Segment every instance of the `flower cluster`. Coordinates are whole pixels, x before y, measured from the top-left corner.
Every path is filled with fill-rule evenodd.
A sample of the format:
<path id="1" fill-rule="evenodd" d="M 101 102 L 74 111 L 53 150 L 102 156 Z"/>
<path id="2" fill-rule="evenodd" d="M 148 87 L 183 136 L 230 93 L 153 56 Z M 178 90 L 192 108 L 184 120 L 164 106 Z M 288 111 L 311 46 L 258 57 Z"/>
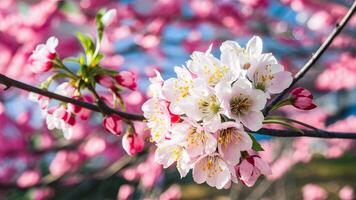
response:
<path id="1" fill-rule="evenodd" d="M 247 186 L 252 186 L 260 174 L 271 174 L 268 164 L 253 152 L 261 149 L 253 135 L 248 134 L 245 129 L 256 131 L 261 128 L 264 117 L 261 111 L 272 94 L 280 93 L 290 85 L 292 81 L 291 73 L 284 70 L 271 53 L 262 53 L 262 40 L 256 36 L 249 40 L 245 48 L 233 41 L 225 41 L 220 48 L 221 53 L 220 59 L 213 56 L 210 48 L 205 52 L 193 52 L 189 61 L 182 67 L 175 67 L 176 77 L 164 81 L 158 72 L 156 77 L 150 79 L 151 83 L 149 87 L 150 99 L 146 101 L 142 108 L 148 126 L 151 130 L 151 136 L 157 147 L 155 155 L 155 161 L 161 164 L 166 168 L 175 163 L 182 178 L 192 169 L 194 181 L 198 183 L 207 182 L 208 185 L 218 188 L 229 188 L 232 182 L 238 183 L 238 179 Z"/>
<path id="2" fill-rule="evenodd" d="M 30 92 L 29 99 L 38 103 L 42 109 L 42 113 L 46 121 L 47 126 L 49 130 L 58 129 L 63 131 L 63 134 L 66 139 L 70 139 L 73 134 L 73 130 L 76 123 L 78 116 L 82 120 L 88 120 L 90 113 L 90 111 L 79 106 L 71 104 L 67 104 L 63 103 L 59 105 L 50 106 L 50 99 L 47 97 L 31 93 Z M 83 101 L 85 98 L 78 96 L 76 88 L 68 82 L 61 83 L 63 84 L 58 85 L 55 91 L 58 94 Z"/>

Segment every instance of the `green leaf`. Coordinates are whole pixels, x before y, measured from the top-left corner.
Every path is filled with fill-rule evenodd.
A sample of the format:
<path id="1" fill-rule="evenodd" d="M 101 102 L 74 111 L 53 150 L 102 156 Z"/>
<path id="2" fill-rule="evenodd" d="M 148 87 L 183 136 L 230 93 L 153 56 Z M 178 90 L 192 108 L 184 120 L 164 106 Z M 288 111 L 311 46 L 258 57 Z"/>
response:
<path id="1" fill-rule="evenodd" d="M 252 145 L 252 149 L 255 151 L 264 151 L 263 147 L 261 145 L 252 134 L 248 133 L 248 134 L 250 137 L 253 143 Z"/>
<path id="2" fill-rule="evenodd" d="M 81 44 L 84 50 L 85 51 L 87 64 L 89 64 L 91 63 L 93 59 L 93 55 L 95 51 L 95 46 L 93 41 L 90 36 L 82 34 L 83 33 L 78 32 L 77 35 L 77 37 Z"/>
<path id="3" fill-rule="evenodd" d="M 82 55 L 80 55 L 78 60 L 80 65 L 85 65 L 85 57 Z"/>
<path id="4" fill-rule="evenodd" d="M 94 59 L 93 57 L 92 63 L 89 65 L 94 66 L 96 66 L 98 63 L 99 65 L 99 63 L 104 57 L 104 55 L 100 53 L 98 53 Z"/>
<path id="5" fill-rule="evenodd" d="M 70 76 L 68 74 L 64 73 L 59 73 L 55 74 L 49 77 L 43 82 L 41 83 L 40 88 L 43 89 L 48 89 L 48 88 L 54 79 L 55 80 L 61 78 L 70 78 Z"/>
<path id="6" fill-rule="evenodd" d="M 63 61 L 64 62 L 70 62 L 75 63 L 79 63 L 79 58 L 73 57 L 66 57 L 68 58 L 64 58 Z"/>
<path id="7" fill-rule="evenodd" d="M 96 16 L 96 20 L 97 34 L 100 42 L 102 40 L 104 29 L 105 27 L 101 20 L 106 10 L 104 9 L 100 9 L 102 10 L 99 10 Z"/>

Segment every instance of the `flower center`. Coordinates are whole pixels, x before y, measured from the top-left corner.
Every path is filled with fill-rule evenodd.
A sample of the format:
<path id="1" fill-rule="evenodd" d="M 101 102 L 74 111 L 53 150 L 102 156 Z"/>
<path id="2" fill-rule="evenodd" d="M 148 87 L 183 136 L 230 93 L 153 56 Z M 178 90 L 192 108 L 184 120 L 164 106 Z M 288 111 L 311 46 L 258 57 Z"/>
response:
<path id="1" fill-rule="evenodd" d="M 205 142 L 206 140 L 205 132 L 203 131 L 198 131 L 197 128 L 193 127 L 192 126 L 189 130 L 188 139 L 188 143 L 192 145 L 193 144 L 201 144 Z"/>
<path id="2" fill-rule="evenodd" d="M 240 140 L 241 142 L 241 135 L 238 131 L 238 129 L 232 127 L 230 128 L 224 129 L 220 131 L 218 141 L 219 145 L 220 144 L 224 147 L 226 148 L 228 144 L 232 144 L 230 143 L 237 144 Z"/>
<path id="3" fill-rule="evenodd" d="M 223 171 L 220 165 L 219 164 L 219 157 L 217 156 L 209 156 L 208 155 L 206 164 L 203 168 L 203 171 L 208 170 L 208 177 L 212 177 L 216 175 L 216 174 L 221 172 Z"/>
<path id="4" fill-rule="evenodd" d="M 210 119 L 214 117 L 220 110 L 220 105 L 216 96 L 215 95 L 211 95 L 206 98 L 202 99 L 198 102 L 199 109 L 202 113 L 203 114 L 203 118 L 208 119 Z"/>
<path id="5" fill-rule="evenodd" d="M 240 115 L 242 115 L 248 112 L 252 104 L 252 100 L 251 102 L 250 98 L 240 95 L 238 96 L 232 97 L 230 101 L 230 108 L 232 113 L 239 116 Z"/>
<path id="6" fill-rule="evenodd" d="M 254 75 L 254 82 L 253 80 L 256 89 L 261 89 L 259 90 L 265 91 L 266 89 L 266 83 L 272 80 L 273 80 L 274 76 L 270 74 L 271 72 L 270 68 L 269 70 L 270 65 L 266 65 L 265 67 L 265 71 L 269 72 L 266 74 L 261 74 L 257 71 Z"/>
<path id="7" fill-rule="evenodd" d="M 182 153 L 182 149 L 183 151 L 182 147 L 175 147 L 177 148 L 173 148 L 172 151 L 172 156 L 175 161 L 179 160 L 180 157 Z"/>

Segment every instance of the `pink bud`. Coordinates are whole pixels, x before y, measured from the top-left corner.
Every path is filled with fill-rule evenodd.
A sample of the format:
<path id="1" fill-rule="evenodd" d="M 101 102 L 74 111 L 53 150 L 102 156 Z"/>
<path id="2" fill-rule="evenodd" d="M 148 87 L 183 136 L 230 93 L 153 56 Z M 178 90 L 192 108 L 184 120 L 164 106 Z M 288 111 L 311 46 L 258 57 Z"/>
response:
<path id="1" fill-rule="evenodd" d="M 95 77 L 96 81 L 101 85 L 107 88 L 113 88 L 115 84 L 114 80 L 111 78 L 112 77 L 99 75 Z"/>
<path id="2" fill-rule="evenodd" d="M 7 86 L 0 83 L 0 91 L 6 90 L 5 89 L 6 87 Z"/>
<path id="3" fill-rule="evenodd" d="M 80 112 L 82 109 L 83 108 L 79 106 L 74 104 L 68 104 L 68 109 L 67 107 L 68 112 L 71 112 L 76 114 Z M 71 98 L 81 101 L 85 100 L 81 97 L 79 96 L 75 96 Z"/>
<path id="4" fill-rule="evenodd" d="M 116 15 L 117 11 L 115 9 L 111 9 L 109 10 L 103 15 L 101 20 L 104 25 L 105 26 L 109 26 L 113 21 Z"/>
<path id="5" fill-rule="evenodd" d="M 134 187 L 130 185 L 126 184 L 125 184 L 120 187 L 117 197 L 117 200 L 126 200 L 130 199 L 130 198 L 134 191 Z"/>
<path id="6" fill-rule="evenodd" d="M 133 72 L 127 71 L 122 71 L 117 75 L 116 74 L 115 78 L 118 84 L 120 84 L 120 85 L 128 88 L 132 90 L 135 90 L 137 86 L 135 74 Z"/>
<path id="7" fill-rule="evenodd" d="M 57 47 L 58 43 L 58 39 L 54 37 L 50 37 L 47 41 L 46 44 L 41 44 L 37 46 L 36 47 L 29 59 L 30 63 L 30 70 L 34 73 L 40 73 L 49 71 L 52 67 L 52 60 L 56 57 L 56 53 L 55 48 Z"/>
<path id="8" fill-rule="evenodd" d="M 115 115 L 111 115 L 104 118 L 103 123 L 103 127 L 109 132 L 116 135 L 120 135 L 121 133 L 121 118 L 119 116 Z"/>
<path id="9" fill-rule="evenodd" d="M 69 112 L 65 111 L 65 113 L 64 111 L 61 117 L 62 120 L 68 124 L 72 126 L 76 125 L 75 124 L 75 119 L 74 115 L 73 115 Z"/>
<path id="10" fill-rule="evenodd" d="M 310 183 L 302 187 L 303 196 L 303 199 L 306 200 L 322 200 L 326 199 L 328 195 L 326 190 L 315 184 Z"/>
<path id="11" fill-rule="evenodd" d="M 38 171 L 36 170 L 28 170 L 21 174 L 19 178 L 17 180 L 17 185 L 21 187 L 30 187 L 34 185 L 39 182 L 40 178 L 40 175 Z"/>
<path id="12" fill-rule="evenodd" d="M 142 151 L 144 146 L 144 141 L 141 135 L 139 135 L 135 133 L 126 133 L 122 139 L 122 145 L 125 151 L 126 151 L 128 155 L 132 156 Z"/>
<path id="13" fill-rule="evenodd" d="M 303 110 L 309 110 L 313 109 L 317 107 L 313 102 L 313 98 L 312 93 L 308 90 L 304 88 L 300 87 L 296 88 L 290 92 L 292 99 L 292 105 L 297 108 Z"/>
<path id="14" fill-rule="evenodd" d="M 347 185 L 348 186 L 344 186 L 339 192 L 339 196 L 341 200 L 350 200 L 355 199 L 354 192 L 352 187 Z"/>
<path id="15" fill-rule="evenodd" d="M 249 156 L 242 160 L 240 164 L 236 166 L 235 170 L 238 177 L 243 184 L 249 187 L 252 187 L 255 183 L 258 178 L 261 174 L 267 175 L 271 175 L 272 173 L 270 168 L 268 164 L 257 155 L 252 155 L 254 156 Z"/>
<path id="16" fill-rule="evenodd" d="M 33 200 L 42 200 L 51 199 L 49 198 L 53 197 L 54 193 L 53 189 L 52 189 L 48 187 L 45 188 L 43 187 L 39 188 L 38 188 L 33 191 Z"/>

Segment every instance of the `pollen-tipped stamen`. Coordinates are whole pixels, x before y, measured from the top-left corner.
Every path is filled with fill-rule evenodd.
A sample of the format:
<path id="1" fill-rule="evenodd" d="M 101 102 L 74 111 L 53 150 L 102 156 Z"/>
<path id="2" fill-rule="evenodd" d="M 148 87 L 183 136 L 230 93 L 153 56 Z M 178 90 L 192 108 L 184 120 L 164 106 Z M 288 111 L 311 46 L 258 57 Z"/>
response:
<path id="1" fill-rule="evenodd" d="M 250 98 L 248 97 L 243 96 L 243 95 L 233 97 L 230 101 L 230 108 L 232 113 L 238 116 L 241 115 L 242 115 L 248 112 L 252 104 L 252 102 Z"/>

